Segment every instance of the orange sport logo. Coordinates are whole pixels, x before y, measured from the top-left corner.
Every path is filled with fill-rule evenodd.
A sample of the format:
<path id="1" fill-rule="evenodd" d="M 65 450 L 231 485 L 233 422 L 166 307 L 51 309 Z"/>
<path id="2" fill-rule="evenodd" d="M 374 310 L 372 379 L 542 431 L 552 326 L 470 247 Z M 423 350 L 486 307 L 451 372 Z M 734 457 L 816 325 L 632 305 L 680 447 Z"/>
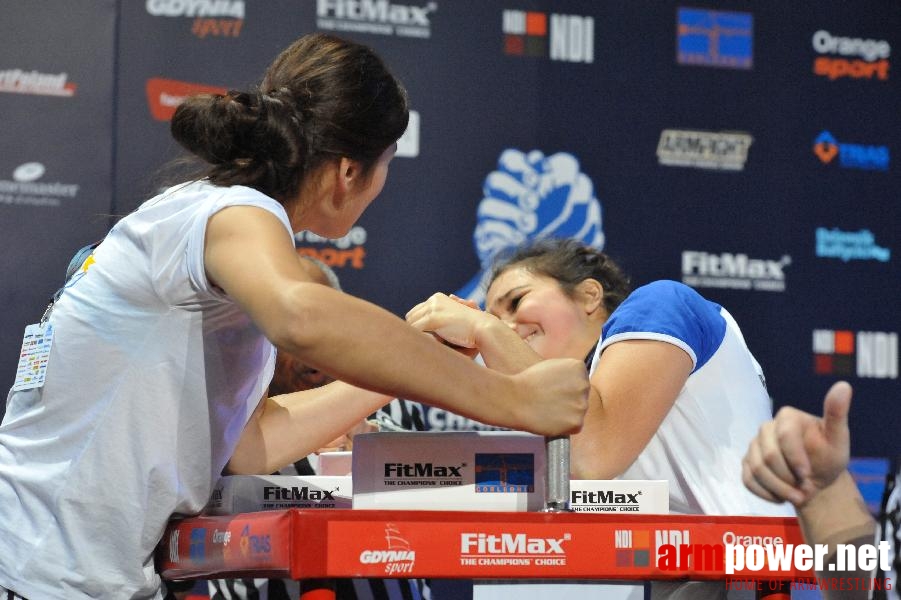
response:
<path id="1" fill-rule="evenodd" d="M 820 30 L 812 35 L 812 47 L 820 56 L 814 60 L 813 71 L 815 75 L 826 77 L 832 81 L 843 78 L 887 81 L 889 77 L 891 47 L 888 41 L 871 39 L 855 38 L 834 35 L 826 30 Z"/>

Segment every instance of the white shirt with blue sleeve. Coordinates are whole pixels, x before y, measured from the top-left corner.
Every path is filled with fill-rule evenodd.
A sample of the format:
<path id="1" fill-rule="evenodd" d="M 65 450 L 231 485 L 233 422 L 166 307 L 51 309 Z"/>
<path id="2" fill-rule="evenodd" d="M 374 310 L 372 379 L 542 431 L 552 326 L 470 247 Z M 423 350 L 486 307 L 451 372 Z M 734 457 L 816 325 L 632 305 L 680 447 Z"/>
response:
<path id="1" fill-rule="evenodd" d="M 724 308 L 704 298 L 693 289 L 681 283 L 663 280 L 636 289 L 612 314 L 604 326 L 590 369 L 593 374 L 600 356 L 610 345 L 626 340 L 654 340 L 672 344 L 682 349 L 692 360 L 693 368 L 684 386 L 659 428 L 634 462 L 619 478 L 634 480 L 668 480 L 670 489 L 670 511 L 682 514 L 794 516 L 789 504 L 776 505 L 760 499 L 747 490 L 741 479 L 742 459 L 761 424 L 772 418 L 772 408 L 760 366 L 747 347 L 738 325 Z"/>

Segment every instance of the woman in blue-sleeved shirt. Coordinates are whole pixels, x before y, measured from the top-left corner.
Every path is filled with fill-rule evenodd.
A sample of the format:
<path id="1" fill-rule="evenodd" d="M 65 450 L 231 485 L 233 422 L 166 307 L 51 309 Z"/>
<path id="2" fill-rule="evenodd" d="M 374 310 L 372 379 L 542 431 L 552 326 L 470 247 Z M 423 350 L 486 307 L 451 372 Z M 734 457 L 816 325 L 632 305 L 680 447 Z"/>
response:
<path id="1" fill-rule="evenodd" d="M 741 482 L 741 458 L 760 425 L 773 417 L 760 366 L 745 344 L 740 329 L 726 309 L 702 297 L 692 288 L 674 281 L 656 281 L 631 291 L 622 271 L 602 252 L 570 239 L 544 239 L 521 248 L 494 268 L 486 297 L 487 313 L 440 293 L 412 309 L 406 318 L 416 327 L 435 334 L 454 345 L 479 351 L 488 367 L 513 373 L 547 357 L 585 358 L 591 374 L 590 406 L 582 431 L 572 438 L 572 477 L 579 479 L 668 479 L 671 512 L 690 514 L 749 515 L 791 515 L 790 507 L 769 504 L 751 494 Z"/>

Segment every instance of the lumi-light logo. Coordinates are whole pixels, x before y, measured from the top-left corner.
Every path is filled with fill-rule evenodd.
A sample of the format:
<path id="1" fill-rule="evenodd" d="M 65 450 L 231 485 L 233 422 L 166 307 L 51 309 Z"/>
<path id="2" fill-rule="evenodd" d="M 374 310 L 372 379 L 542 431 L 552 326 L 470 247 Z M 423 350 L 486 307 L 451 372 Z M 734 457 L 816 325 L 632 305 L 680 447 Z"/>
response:
<path id="1" fill-rule="evenodd" d="M 815 373 L 820 375 L 855 376 L 862 378 L 898 379 L 898 333 L 894 332 L 835 330 L 818 329 L 813 331 L 812 340 Z"/>
<path id="2" fill-rule="evenodd" d="M 711 10 L 679 7 L 677 17 L 677 60 L 678 64 L 739 69 L 751 69 L 753 65 L 753 15 L 749 13 Z"/>
<path id="3" fill-rule="evenodd" d="M 509 55 L 516 56 L 547 57 L 551 60 L 580 63 L 594 63 L 594 18 L 589 16 L 554 14 L 534 11 L 512 10 L 504 10 L 502 16 L 502 28 L 504 35 L 504 52 Z"/>

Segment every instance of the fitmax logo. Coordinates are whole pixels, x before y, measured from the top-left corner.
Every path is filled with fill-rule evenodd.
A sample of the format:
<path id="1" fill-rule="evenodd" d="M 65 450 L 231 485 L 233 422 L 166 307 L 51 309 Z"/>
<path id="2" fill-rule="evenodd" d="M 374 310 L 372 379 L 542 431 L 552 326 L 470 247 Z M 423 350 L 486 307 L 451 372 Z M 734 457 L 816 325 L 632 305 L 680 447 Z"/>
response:
<path id="1" fill-rule="evenodd" d="M 385 35 L 396 35 L 404 37 L 429 38 L 431 33 L 430 15 L 439 9 L 435 1 L 422 6 L 392 3 L 387 0 L 317 0 L 317 26 L 321 29 L 358 32 Z"/>
<path id="2" fill-rule="evenodd" d="M 571 503 L 578 503 L 601 504 L 638 504 L 640 492 L 634 494 L 624 493 L 626 494 L 615 493 L 611 490 L 599 491 L 585 491 L 579 490 L 571 492 Z"/>
<path id="3" fill-rule="evenodd" d="M 325 490 L 311 489 L 307 486 L 299 487 L 264 486 L 263 490 L 264 500 L 299 500 L 326 501 L 335 501 L 332 492 Z"/>
<path id="4" fill-rule="evenodd" d="M 699 251 L 682 251 L 682 282 L 689 286 L 740 289 L 749 289 L 780 292 L 785 290 L 785 276 L 784 269 L 791 264 L 791 257 L 787 255 L 778 260 L 762 259 L 751 259 L 748 255 L 727 253 L 715 254 Z"/>
<path id="5" fill-rule="evenodd" d="M 465 465 L 456 466 L 442 465 L 437 466 L 432 463 L 404 463 L 384 463 L 384 477 L 391 477 L 418 478 L 443 477 L 453 477 L 462 478 L 461 470 Z"/>
<path id="6" fill-rule="evenodd" d="M 465 555 L 478 554 L 483 555 L 510 554 L 529 555 L 565 554 L 564 542 L 571 540 L 571 534 L 566 534 L 561 538 L 545 538 L 529 537 L 524 533 L 505 533 L 498 535 L 482 533 L 462 533 L 460 552 Z"/>

